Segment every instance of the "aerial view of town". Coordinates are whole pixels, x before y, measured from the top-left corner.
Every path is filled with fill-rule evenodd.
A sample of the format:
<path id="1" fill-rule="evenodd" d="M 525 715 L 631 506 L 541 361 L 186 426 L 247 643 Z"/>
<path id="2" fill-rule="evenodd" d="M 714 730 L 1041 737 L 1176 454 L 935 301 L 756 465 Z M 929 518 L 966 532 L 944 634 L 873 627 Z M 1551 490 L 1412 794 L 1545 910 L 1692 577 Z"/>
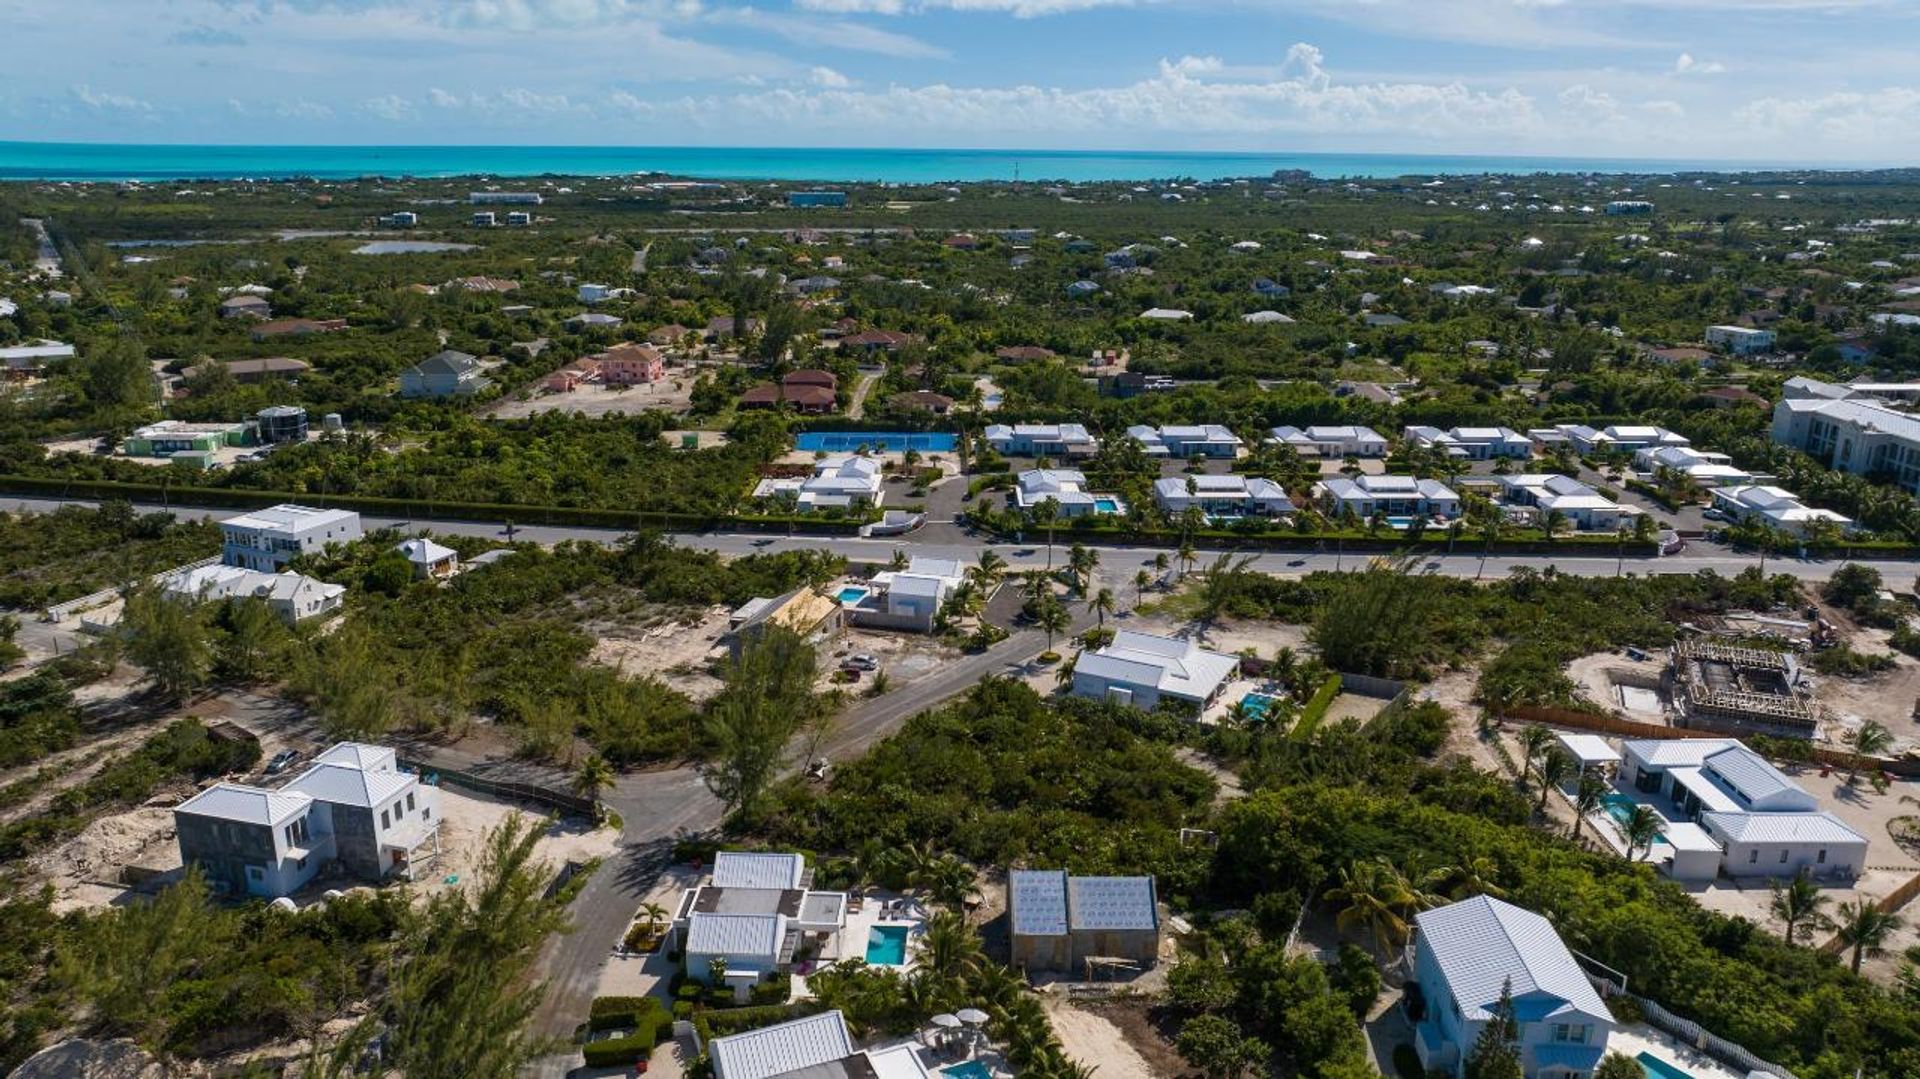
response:
<path id="1" fill-rule="evenodd" d="M 233 101 L 238 146 L 60 142 L 19 115 L 190 127 L 190 106 L 125 97 L 104 60 L 70 96 L 1 113 L 0 209 L 0 1073 L 30 1079 L 671 1076 L 735 1079 L 1915 1079 L 1920 1064 L 1920 168 L 1821 161 L 1836 107 L 1797 165 L 1729 167 L 1663 142 L 1670 165 L 1211 155 L 685 150 L 651 168 L 588 149 L 326 142 L 343 106 L 271 112 L 318 133 L 305 147 L 250 135 L 270 99 Z M 1057 29 L 1155 15 L 824 0 L 773 19 L 903 51 L 918 18 Z M 1372 92 L 1296 44 L 1276 74 L 1165 60 L 1160 85 L 1296 86 L 1288 95 Z M 817 66 L 800 80 L 865 110 L 884 97 L 945 132 L 920 94 Z M 167 39 L 188 54 L 267 32 L 252 15 Z M 530 33 L 512 12 L 571 19 L 567 5 L 479 4 L 486 33 Z M 283 5 L 322 38 L 357 5 Z M 1616 99 L 1597 139 L 1665 111 Z M 1727 67 L 1689 52 L 1658 77 L 1707 81 Z M 294 86 L 323 46 L 284 54 Z M 698 34 L 692 7 L 662 25 Z"/>

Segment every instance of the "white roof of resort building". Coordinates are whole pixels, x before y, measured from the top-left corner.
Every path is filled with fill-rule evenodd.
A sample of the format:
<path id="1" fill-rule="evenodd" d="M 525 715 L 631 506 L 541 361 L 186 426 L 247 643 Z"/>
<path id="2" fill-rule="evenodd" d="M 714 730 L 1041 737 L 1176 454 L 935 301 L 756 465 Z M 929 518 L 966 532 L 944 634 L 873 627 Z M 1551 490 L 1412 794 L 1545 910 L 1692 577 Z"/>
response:
<path id="1" fill-rule="evenodd" d="M 709 1053 L 716 1079 L 775 1079 L 806 1068 L 843 1060 L 855 1052 L 851 1035 L 840 1012 L 835 1010 L 737 1034 L 714 1038 L 709 1045 Z"/>
<path id="2" fill-rule="evenodd" d="M 1661 830 L 1661 834 L 1667 844 L 1677 851 L 1690 852 L 1721 851 L 1721 844 L 1699 825 L 1689 821 L 1680 821 L 1667 823 Z"/>
<path id="3" fill-rule="evenodd" d="M 176 811 L 204 817 L 265 826 L 272 826 L 305 812 L 312 802 L 312 798 L 297 792 L 290 793 L 222 782 L 208 788 L 176 807 Z"/>
<path id="4" fill-rule="evenodd" d="M 1270 435 L 1276 441 L 1292 444 L 1357 443 L 1384 443 L 1387 439 L 1369 427 L 1358 425 L 1314 425 L 1304 428 L 1288 425 L 1271 428 Z"/>
<path id="5" fill-rule="evenodd" d="M 391 771 L 397 767 L 396 754 L 391 748 L 358 742 L 340 742 L 314 757 L 315 763 L 341 764 L 369 771 Z"/>
<path id="6" fill-rule="evenodd" d="M 716 913 L 696 912 L 688 917 L 686 952 L 703 955 L 778 956 L 786 934 L 787 920 L 783 914 Z"/>
<path id="7" fill-rule="evenodd" d="M 1866 839 L 1830 812 L 1707 812 L 1701 816 L 1704 825 L 1727 836 L 1730 842 L 1751 843 L 1867 843 Z"/>
<path id="8" fill-rule="evenodd" d="M 1160 694 L 1188 700 L 1206 701 L 1239 666 L 1237 657 L 1203 649 L 1191 641 L 1125 630 L 1120 630 L 1110 644 L 1094 652 L 1083 652 L 1076 664 L 1076 672 L 1113 681 L 1155 686 Z"/>
<path id="9" fill-rule="evenodd" d="M 352 765 L 343 763 L 318 762 L 285 786 L 284 790 L 306 794 L 317 800 L 372 809 L 377 808 L 403 792 L 416 781 L 410 774 L 391 771 L 366 771 Z"/>
<path id="10" fill-rule="evenodd" d="M 804 877 L 805 859 L 798 853 L 746 852 L 721 851 L 714 855 L 712 886 L 724 888 L 798 889 Z"/>
<path id="11" fill-rule="evenodd" d="M 1555 735 L 1561 748 L 1583 768 L 1621 761 L 1621 755 L 1600 735 L 1560 732 Z"/>
<path id="12" fill-rule="evenodd" d="M 1542 991 L 1593 1015 L 1607 1016 L 1605 1005 L 1550 923 L 1543 916 L 1491 897 L 1481 896 L 1416 914 L 1420 946 L 1431 955 L 1444 976 L 1466 1020 L 1485 1020 L 1507 985 L 1516 1000 Z"/>
<path id="13" fill-rule="evenodd" d="M 1700 766 L 1708 756 L 1739 743 L 1729 738 L 1679 738 L 1675 739 L 1629 739 L 1622 742 L 1622 755 L 1642 764 L 1660 768 L 1679 766 Z"/>
<path id="14" fill-rule="evenodd" d="M 1754 805 L 1782 794 L 1790 793 L 1805 796 L 1806 792 L 1761 755 L 1741 744 L 1737 743 L 1707 756 L 1706 763 L 1724 782 Z"/>
<path id="15" fill-rule="evenodd" d="M 333 523 L 357 520 L 357 515 L 354 511 L 335 509 L 321 509 L 293 504 L 283 504 L 256 510 L 221 522 L 225 527 L 272 530 L 307 529 Z"/>
<path id="16" fill-rule="evenodd" d="M 419 565 L 429 565 L 456 556 L 456 552 L 426 537 L 417 537 L 404 541 L 395 548 L 411 563 Z"/>

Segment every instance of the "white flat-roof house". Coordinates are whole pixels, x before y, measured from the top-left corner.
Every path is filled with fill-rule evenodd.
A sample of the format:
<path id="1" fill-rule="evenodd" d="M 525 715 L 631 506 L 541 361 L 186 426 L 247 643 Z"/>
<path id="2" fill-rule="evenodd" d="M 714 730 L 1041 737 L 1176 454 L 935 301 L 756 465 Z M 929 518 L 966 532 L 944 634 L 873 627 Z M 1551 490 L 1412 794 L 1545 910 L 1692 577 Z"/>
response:
<path id="1" fill-rule="evenodd" d="M 1154 498 L 1157 505 L 1168 514 L 1178 514 L 1190 507 L 1198 507 L 1211 518 L 1285 515 L 1296 509 L 1283 487 L 1270 479 L 1233 475 L 1198 475 L 1166 477 L 1154 481 Z"/>
<path id="2" fill-rule="evenodd" d="M 1030 510 L 1048 499 L 1055 500 L 1061 517 L 1075 517 L 1126 512 L 1124 504 L 1116 495 L 1095 493 L 1088 490 L 1086 476 L 1078 470 L 1058 469 L 1032 469 L 1021 472 L 1017 477 L 1014 498 L 1015 505 L 1022 510 Z"/>
<path id="3" fill-rule="evenodd" d="M 723 979 L 743 1001 L 755 984 L 788 971 L 801 944 L 812 944 L 823 958 L 837 946 L 839 932 L 845 925 L 848 902 L 846 893 L 811 890 L 811 873 L 800 853 L 717 852 L 708 882 L 683 892 L 671 922 L 672 937 L 683 954 L 687 977 L 711 983 L 716 959 L 724 963 Z"/>
<path id="4" fill-rule="evenodd" d="M 985 439 L 996 452 L 1006 456 L 1025 457 L 1053 457 L 1088 456 L 1097 451 L 1097 442 L 1084 425 L 1074 423 L 1048 424 L 989 425 L 984 432 Z"/>
<path id="5" fill-rule="evenodd" d="M 1509 994 L 1520 1034 L 1517 1046 L 1525 1079 L 1586 1079 L 1598 1068 L 1614 1025 L 1611 1013 L 1551 924 L 1541 915 L 1490 897 L 1480 896 L 1415 915 L 1414 980 L 1418 983 L 1421 1015 L 1415 1024 L 1414 1041 L 1422 1066 L 1456 1077 L 1463 1075 L 1465 1059 L 1496 1009 L 1503 991 Z"/>
<path id="6" fill-rule="evenodd" d="M 348 510 L 320 509 L 292 504 L 282 504 L 248 513 L 220 522 L 223 539 L 222 561 L 227 565 L 273 572 L 300 555 L 324 550 L 328 544 L 353 542 L 362 538 L 363 532 L 358 514 Z"/>
<path id="7" fill-rule="evenodd" d="M 1364 520 L 1374 515 L 1456 517 L 1462 512 L 1459 496 L 1444 484 L 1434 480 L 1392 475 L 1362 475 L 1354 478 L 1332 477 L 1315 484 L 1312 496 L 1331 514 L 1337 516 L 1348 510 Z"/>
<path id="8" fill-rule="evenodd" d="M 1886 476 L 1908 493 L 1920 493 L 1920 417 L 1893 409 L 1879 400 L 1866 398 L 1787 397 L 1775 404 L 1771 441 L 1806 452 L 1827 467 L 1854 474 Z"/>
<path id="9" fill-rule="evenodd" d="M 1464 426 L 1446 430 L 1424 425 L 1410 425 L 1403 430 L 1404 438 L 1415 447 L 1442 451 L 1454 457 L 1473 460 L 1487 460 L 1497 458 L 1529 458 L 1533 451 L 1533 442 L 1525 435 L 1504 426 Z"/>
<path id="10" fill-rule="evenodd" d="M 1500 477 L 1508 504 L 1533 508 L 1543 522 L 1546 515 L 1559 512 L 1572 527 L 1581 531 L 1614 531 L 1641 513 L 1636 508 L 1620 505 L 1586 484 L 1567 476 L 1555 473 L 1531 473 Z"/>
<path id="11" fill-rule="evenodd" d="M 291 572 L 274 573 L 221 564 L 211 564 L 170 574 L 161 580 L 160 589 L 169 597 L 197 602 L 215 602 L 227 599 L 260 599 L 282 621 L 289 625 L 338 610 L 344 602 L 346 587 Z"/>
<path id="12" fill-rule="evenodd" d="M 1664 815 L 1676 823 L 1689 822 L 1714 843 L 1722 855 L 1705 875 L 1790 877 L 1803 870 L 1819 878 L 1851 878 L 1863 870 L 1869 841 L 1830 813 L 1820 809 L 1818 800 L 1758 754 L 1734 739 L 1707 738 L 1667 740 L 1626 740 L 1617 781 L 1621 787 L 1664 798 L 1673 811 Z"/>
<path id="13" fill-rule="evenodd" d="M 1584 424 L 1562 423 L 1546 428 L 1529 429 L 1528 438 L 1540 446 L 1571 445 L 1580 455 L 1620 452 L 1631 454 L 1648 447 L 1685 446 L 1691 443 L 1686 437 L 1661 427 L 1649 425 L 1611 425 L 1600 430 Z"/>
<path id="14" fill-rule="evenodd" d="M 1710 493 L 1714 507 L 1739 521 L 1757 521 L 1790 534 L 1804 537 L 1817 522 L 1824 522 L 1844 530 L 1852 528 L 1852 520 L 1833 511 L 1806 506 L 1791 492 L 1777 486 L 1765 485 L 1743 485 L 1713 489 Z"/>
<path id="15" fill-rule="evenodd" d="M 761 480 L 754 489 L 754 498 L 790 498 L 796 509 L 805 512 L 828 508 L 850 509 L 855 507 L 879 505 L 884 497 L 881 462 L 877 459 L 852 455 L 837 455 L 815 462 L 813 475 L 805 478 L 773 478 Z"/>
<path id="16" fill-rule="evenodd" d="M 222 781 L 174 808 L 176 832 L 183 861 L 200 866 L 215 889 L 230 894 L 276 898 L 294 893 L 324 871 L 336 869 L 359 879 L 376 880 L 415 873 L 438 854 L 438 791 L 398 768 L 392 749 L 358 743 L 339 743 L 320 754 L 308 770 L 278 791 Z"/>
<path id="17" fill-rule="evenodd" d="M 967 566 L 958 560 L 913 556 L 905 570 L 877 573 L 870 581 L 871 591 L 845 608 L 847 619 L 857 625 L 930 633 L 941 608 L 951 594 L 965 579 Z"/>
<path id="18" fill-rule="evenodd" d="M 1146 425 L 1135 425 L 1128 428 L 1127 435 L 1140 443 L 1149 456 L 1183 459 L 1201 457 L 1230 459 L 1237 455 L 1243 443 L 1229 428 L 1218 424 L 1200 425 L 1172 425 L 1156 428 Z"/>
<path id="19" fill-rule="evenodd" d="M 1270 429 L 1270 441 L 1291 447 L 1301 456 L 1378 458 L 1386 456 L 1389 447 L 1387 439 L 1369 427 L 1357 425 L 1315 425 L 1304 428 L 1285 425 Z"/>
<path id="20" fill-rule="evenodd" d="M 714 1079 L 928 1079 L 930 1073 L 911 1044 L 903 1043 L 884 1048 L 859 1050 L 841 1012 L 833 1010 L 714 1039 L 707 1046 Z"/>
<path id="21" fill-rule="evenodd" d="M 1733 325 L 1716 325 L 1707 327 L 1704 333 L 1704 340 L 1710 347 L 1717 347 L 1735 355 L 1754 355 L 1772 351 L 1776 342 L 1776 334 L 1770 330 Z"/>
<path id="22" fill-rule="evenodd" d="M 1205 708 L 1239 667 L 1238 657 L 1200 648 L 1194 641 L 1123 630 L 1107 645 L 1095 651 L 1083 651 L 1076 662 L 1072 683 L 1073 695 L 1125 704 L 1151 710 L 1167 699 Z"/>
<path id="23" fill-rule="evenodd" d="M 1753 483 L 1753 475 L 1733 465 L 1730 456 L 1723 453 L 1699 451 L 1690 447 L 1669 446 L 1641 449 L 1635 453 L 1634 467 L 1641 472 L 1654 475 L 1667 470 L 1686 476 L 1699 486 L 1708 488 Z"/>

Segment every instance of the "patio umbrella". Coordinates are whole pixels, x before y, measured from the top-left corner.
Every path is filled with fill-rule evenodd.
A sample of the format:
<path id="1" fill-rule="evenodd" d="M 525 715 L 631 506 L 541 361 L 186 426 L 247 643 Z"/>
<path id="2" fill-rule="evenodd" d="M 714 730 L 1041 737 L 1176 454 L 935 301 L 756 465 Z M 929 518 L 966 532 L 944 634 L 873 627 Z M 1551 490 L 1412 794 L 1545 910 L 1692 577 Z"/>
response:
<path id="1" fill-rule="evenodd" d="M 982 1025 L 989 1021 L 989 1016 L 981 1010 L 973 1008 L 960 1010 L 956 1014 L 958 1019 L 964 1023 L 974 1025 Z"/>
<path id="2" fill-rule="evenodd" d="M 950 1030 L 962 1027 L 962 1019 L 952 1014 L 943 1013 L 932 1016 L 930 1022 L 937 1027 Z"/>

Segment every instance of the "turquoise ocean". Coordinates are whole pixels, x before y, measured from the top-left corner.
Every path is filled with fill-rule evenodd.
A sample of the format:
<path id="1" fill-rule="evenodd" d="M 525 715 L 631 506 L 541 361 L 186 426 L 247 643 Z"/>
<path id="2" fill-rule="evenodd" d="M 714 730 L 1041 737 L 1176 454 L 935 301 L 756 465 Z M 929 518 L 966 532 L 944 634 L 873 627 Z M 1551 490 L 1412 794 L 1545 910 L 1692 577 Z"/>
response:
<path id="1" fill-rule="evenodd" d="M 1785 166 L 1733 162 L 1397 154 L 1249 152 L 1195 152 L 696 147 L 347 146 L 176 145 L 0 142 L 0 180 L 161 181 L 303 177 L 313 178 L 561 175 L 600 176 L 654 172 L 683 177 L 718 179 L 917 183 L 999 180 L 1101 181 L 1266 176 L 1278 170 L 1302 170 L 1322 178 L 1383 178 L 1405 176 L 1554 173 L 1670 173 L 1680 171 L 1742 171 Z"/>

